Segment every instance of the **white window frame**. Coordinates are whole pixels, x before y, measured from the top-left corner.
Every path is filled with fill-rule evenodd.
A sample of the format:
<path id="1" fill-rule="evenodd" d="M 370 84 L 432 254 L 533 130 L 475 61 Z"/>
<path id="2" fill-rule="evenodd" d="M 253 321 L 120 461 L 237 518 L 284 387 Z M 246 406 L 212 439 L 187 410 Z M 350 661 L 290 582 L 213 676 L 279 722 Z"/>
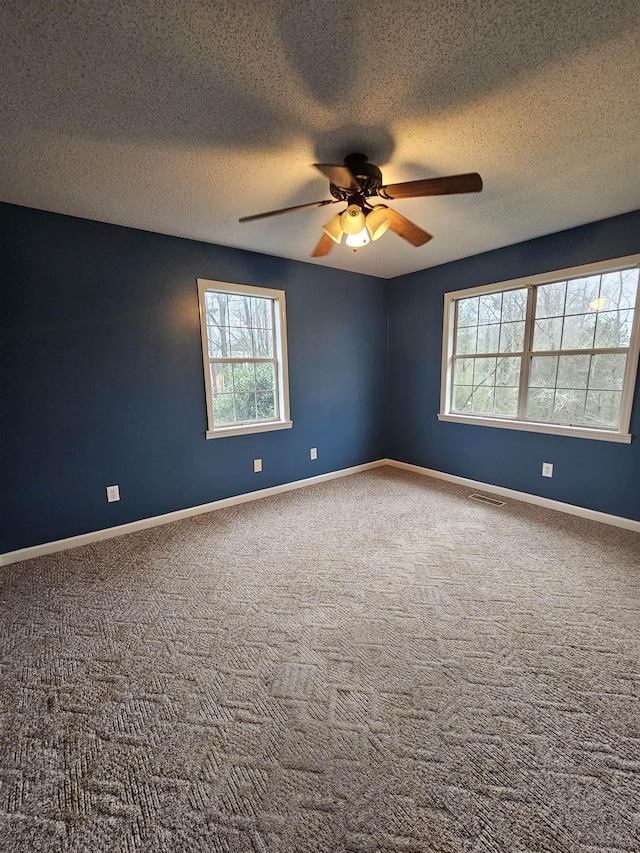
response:
<path id="1" fill-rule="evenodd" d="M 243 435 L 291 428 L 293 424 L 290 418 L 286 321 L 286 302 L 285 291 L 234 283 L 203 279 L 198 279 L 199 306 L 207 414 L 206 438 L 211 439 L 235 435 Z M 209 357 L 205 299 L 206 292 L 237 294 L 253 297 L 273 299 L 274 337 L 274 364 L 276 376 L 276 400 L 278 417 L 266 420 L 253 420 L 228 425 L 216 426 L 214 420 L 210 364 L 216 360 Z M 235 359 L 231 358 L 224 361 L 252 362 L 263 362 L 265 359 L 243 357 Z"/>
<path id="2" fill-rule="evenodd" d="M 628 353 L 622 391 L 619 426 L 617 430 L 607 428 L 578 426 L 518 420 L 490 415 L 470 415 L 451 411 L 451 400 L 456 302 L 461 299 L 495 292 L 528 288 L 530 303 L 534 286 L 562 281 L 567 279 L 607 273 L 640 266 L 640 254 L 628 256 L 522 278 L 449 292 L 444 295 L 443 333 L 440 410 L 438 420 L 443 421 L 534 432 L 624 443 L 630 443 L 633 437 L 629 432 L 640 350 L 640 286 L 638 287 L 632 332 Z M 527 343 L 531 333 L 531 328 L 528 324 L 525 328 L 525 352 L 523 356 L 523 365 L 528 364 Z M 521 385 L 521 394 L 527 391 L 525 378 Z M 530 314 L 530 325 L 536 318 Z"/>

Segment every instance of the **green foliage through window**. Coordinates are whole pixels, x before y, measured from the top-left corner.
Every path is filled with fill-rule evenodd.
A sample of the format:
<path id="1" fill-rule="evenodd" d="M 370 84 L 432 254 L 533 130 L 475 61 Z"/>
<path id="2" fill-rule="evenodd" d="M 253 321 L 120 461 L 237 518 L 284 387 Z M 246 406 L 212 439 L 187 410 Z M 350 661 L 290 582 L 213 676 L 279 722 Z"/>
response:
<path id="1" fill-rule="evenodd" d="M 274 299 L 213 290 L 206 290 L 204 297 L 214 427 L 228 426 L 253 422 L 271 421 L 278 418 L 278 384 L 276 350 L 275 311 Z"/>

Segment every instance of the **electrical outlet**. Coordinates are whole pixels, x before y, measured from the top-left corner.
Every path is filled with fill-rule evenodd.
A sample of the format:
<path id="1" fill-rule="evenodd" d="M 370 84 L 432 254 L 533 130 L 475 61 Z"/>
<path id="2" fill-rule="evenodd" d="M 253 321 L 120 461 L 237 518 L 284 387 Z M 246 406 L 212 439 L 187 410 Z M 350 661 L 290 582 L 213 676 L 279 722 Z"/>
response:
<path id="1" fill-rule="evenodd" d="M 317 458 L 317 448 L 311 448 L 310 451 L 310 459 L 312 460 L 316 460 Z"/>
<path id="2" fill-rule="evenodd" d="M 262 460 L 260 459 L 254 459 L 254 472 L 258 473 L 262 471 Z"/>
<path id="3" fill-rule="evenodd" d="M 119 485 L 114 485 L 106 487 L 107 498 L 108 502 L 115 502 L 120 500 Z"/>
<path id="4" fill-rule="evenodd" d="M 545 477 L 549 477 L 549 478 L 553 477 L 553 463 L 544 462 L 542 466 L 542 476 Z"/>

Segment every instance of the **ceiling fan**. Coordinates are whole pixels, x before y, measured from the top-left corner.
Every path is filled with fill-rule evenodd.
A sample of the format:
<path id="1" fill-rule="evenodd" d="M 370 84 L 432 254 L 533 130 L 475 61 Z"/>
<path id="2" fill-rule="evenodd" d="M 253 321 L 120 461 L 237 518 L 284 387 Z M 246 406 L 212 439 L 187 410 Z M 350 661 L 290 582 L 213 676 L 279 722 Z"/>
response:
<path id="1" fill-rule="evenodd" d="M 385 204 L 371 204 L 370 199 L 377 197 L 386 200 L 475 192 L 481 191 L 483 187 L 482 179 L 478 173 L 472 173 L 383 185 L 381 170 L 363 154 L 353 153 L 345 156 L 343 165 L 313 164 L 317 169 L 329 179 L 332 198 L 240 218 L 239 222 L 247 222 L 295 211 L 346 202 L 347 207 L 322 226 L 324 233 L 312 253 L 312 257 L 327 256 L 335 244 L 341 243 L 342 235 L 346 235 L 346 244 L 355 250 L 380 237 L 389 229 L 416 247 L 422 246 L 433 238 L 430 234 Z"/>

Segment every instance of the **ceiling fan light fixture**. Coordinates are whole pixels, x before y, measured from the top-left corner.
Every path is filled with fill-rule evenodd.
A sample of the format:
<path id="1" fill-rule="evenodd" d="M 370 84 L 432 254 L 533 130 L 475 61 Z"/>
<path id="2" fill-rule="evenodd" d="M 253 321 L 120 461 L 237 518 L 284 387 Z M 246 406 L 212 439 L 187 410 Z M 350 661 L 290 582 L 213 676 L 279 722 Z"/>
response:
<path id="1" fill-rule="evenodd" d="M 373 241 L 377 240 L 384 234 L 391 224 L 391 217 L 386 206 L 382 205 L 377 205 L 368 214 L 366 218 L 366 226 Z"/>
<path id="2" fill-rule="evenodd" d="M 340 216 L 340 224 L 344 233 L 348 235 L 360 234 L 365 227 L 365 215 L 360 206 L 356 204 L 350 204 Z"/>
<path id="3" fill-rule="evenodd" d="M 240 218 L 239 222 L 249 222 L 295 211 L 346 203 L 347 207 L 323 226 L 323 233 L 312 253 L 312 257 L 324 257 L 330 253 L 333 243 L 340 244 L 344 233 L 347 244 L 354 250 L 380 238 L 388 229 L 416 248 L 425 245 L 433 236 L 395 210 L 383 204 L 372 204 L 371 198 L 389 199 L 422 198 L 445 195 L 480 192 L 483 188 L 483 180 L 477 172 L 401 182 L 396 184 L 384 184 L 381 170 L 362 153 L 350 153 L 344 159 L 343 164 L 313 164 L 329 181 L 330 198 Z M 590 307 L 595 311 L 601 310 L 603 301 L 601 297 L 591 302 Z"/>
<path id="4" fill-rule="evenodd" d="M 329 221 L 322 226 L 323 231 L 336 243 L 339 244 L 342 238 L 343 232 L 341 225 L 341 218 L 340 214 L 335 214 Z"/>
<path id="5" fill-rule="evenodd" d="M 355 234 L 348 234 L 346 240 L 346 245 L 354 249 L 354 250 L 362 247 L 368 244 L 370 241 L 369 235 L 365 226 L 361 231 Z"/>

